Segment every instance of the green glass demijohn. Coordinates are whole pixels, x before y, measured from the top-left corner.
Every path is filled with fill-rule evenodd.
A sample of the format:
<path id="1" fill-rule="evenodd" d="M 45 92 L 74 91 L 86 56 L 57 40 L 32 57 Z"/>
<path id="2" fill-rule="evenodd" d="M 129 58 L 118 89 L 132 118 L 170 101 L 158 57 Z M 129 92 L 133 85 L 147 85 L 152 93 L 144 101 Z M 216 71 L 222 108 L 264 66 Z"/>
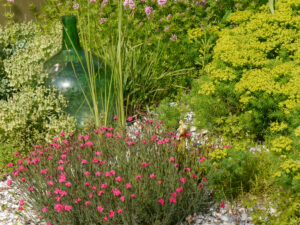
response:
<path id="1" fill-rule="evenodd" d="M 62 16 L 63 31 L 62 50 L 44 63 L 44 71 L 49 75 L 45 83 L 47 87 L 54 87 L 63 94 L 68 101 L 68 105 L 66 109 L 68 113 L 76 118 L 78 127 L 85 125 L 86 121 L 96 119 L 95 114 L 100 115 L 105 109 L 107 121 L 113 114 L 113 91 L 111 78 L 109 68 L 91 53 L 87 54 L 80 46 L 76 25 L 76 16 Z M 95 104 L 97 109 L 95 111 Z"/>

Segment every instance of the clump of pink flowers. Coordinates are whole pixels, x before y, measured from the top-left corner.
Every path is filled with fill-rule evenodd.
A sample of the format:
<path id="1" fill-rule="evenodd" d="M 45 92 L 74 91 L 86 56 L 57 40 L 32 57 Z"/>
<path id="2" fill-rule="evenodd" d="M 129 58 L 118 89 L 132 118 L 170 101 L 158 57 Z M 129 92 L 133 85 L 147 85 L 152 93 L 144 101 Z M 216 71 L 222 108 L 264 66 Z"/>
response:
<path id="1" fill-rule="evenodd" d="M 158 133 L 161 123 L 148 120 L 141 124 L 140 129 L 131 134 L 126 131 L 119 130 L 109 127 L 101 127 L 87 135 L 68 135 L 62 132 L 47 146 L 38 146 L 26 157 L 14 153 L 14 157 L 19 158 L 19 164 L 13 172 L 13 180 L 8 181 L 6 185 L 10 185 L 14 182 L 21 186 L 25 192 L 30 193 L 31 198 L 25 199 L 20 202 L 19 210 L 23 210 L 22 206 L 27 202 L 32 204 L 39 203 L 41 215 L 55 223 L 62 224 L 77 217 L 78 209 L 83 210 L 82 220 L 97 224 L 99 220 L 109 224 L 132 224 L 127 218 L 140 218 L 141 224 L 149 223 L 149 221 L 154 224 L 156 219 L 168 225 L 167 215 L 172 207 L 182 208 L 187 202 L 193 206 L 189 210 L 196 210 L 199 201 L 205 199 L 203 196 L 205 184 L 199 187 L 199 182 L 207 182 L 206 178 L 202 179 L 196 168 L 191 167 L 193 161 L 189 156 L 183 161 L 176 155 L 178 144 L 174 145 L 178 141 L 173 132 Z M 151 212 L 143 209 L 143 204 L 154 204 Z M 98 215 L 95 220 L 91 221 L 92 215 Z M 132 121 L 133 117 L 128 117 L 127 121 Z M 151 215 L 161 215 L 156 218 Z M 8 164 L 10 168 L 15 164 Z M 121 216 L 125 214 L 131 216 Z M 196 162 L 200 163 L 199 158 Z"/>

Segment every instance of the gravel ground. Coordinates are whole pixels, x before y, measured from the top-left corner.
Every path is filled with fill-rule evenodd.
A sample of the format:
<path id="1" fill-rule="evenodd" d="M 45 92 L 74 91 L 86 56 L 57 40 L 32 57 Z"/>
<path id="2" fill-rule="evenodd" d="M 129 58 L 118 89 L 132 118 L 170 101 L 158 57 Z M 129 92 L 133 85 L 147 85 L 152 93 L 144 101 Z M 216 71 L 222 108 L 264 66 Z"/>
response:
<path id="1" fill-rule="evenodd" d="M 41 219 L 31 206 L 24 207 L 23 211 L 18 210 L 20 202 L 23 198 L 21 193 L 18 189 L 13 183 L 9 186 L 7 186 L 7 182 L 10 178 L 9 176 L 0 180 L 0 225 L 47 225 Z"/>
<path id="2" fill-rule="evenodd" d="M 33 208 L 29 206 L 22 211 L 18 210 L 20 202 L 22 199 L 22 195 L 15 185 L 7 186 L 7 182 L 10 178 L 8 177 L 1 180 L 0 183 L 0 225 L 47 225 L 38 215 Z M 193 215 L 186 218 L 186 221 L 181 225 L 252 225 L 251 221 L 251 217 L 248 216 L 248 212 L 246 208 L 239 206 L 234 207 L 228 203 L 225 203 L 225 207 L 221 208 L 217 205 L 212 206 L 207 212 Z"/>

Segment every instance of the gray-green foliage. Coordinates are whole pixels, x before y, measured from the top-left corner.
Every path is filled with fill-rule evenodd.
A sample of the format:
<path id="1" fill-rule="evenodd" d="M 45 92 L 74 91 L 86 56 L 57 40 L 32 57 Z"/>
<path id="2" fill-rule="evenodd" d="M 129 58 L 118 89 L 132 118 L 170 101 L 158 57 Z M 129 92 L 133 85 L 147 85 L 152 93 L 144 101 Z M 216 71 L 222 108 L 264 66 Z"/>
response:
<path id="1" fill-rule="evenodd" d="M 42 144 L 48 141 L 63 130 L 67 132 L 72 132 L 75 127 L 75 120 L 70 116 L 65 114 L 63 110 L 67 103 L 63 97 L 54 90 L 50 90 L 43 86 L 44 79 L 47 75 L 42 72 L 44 61 L 51 55 L 55 54 L 60 48 L 61 28 L 59 25 L 46 34 L 42 34 L 38 27 L 32 23 L 26 24 L 15 24 L 9 27 L 0 27 L 0 43 L 4 48 L 6 56 L 3 62 L 5 73 L 2 77 L 6 79 L 6 83 L 12 93 L 8 99 L 0 99 L 0 143 L 6 145 L 13 146 L 15 151 L 26 151 L 36 144 Z"/>

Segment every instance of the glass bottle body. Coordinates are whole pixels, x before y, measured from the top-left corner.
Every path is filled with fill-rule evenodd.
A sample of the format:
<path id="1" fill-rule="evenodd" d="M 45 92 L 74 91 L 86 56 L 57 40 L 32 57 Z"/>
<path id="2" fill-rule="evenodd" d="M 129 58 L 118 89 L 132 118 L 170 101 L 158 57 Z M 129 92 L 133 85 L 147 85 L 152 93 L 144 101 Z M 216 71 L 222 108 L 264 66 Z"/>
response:
<path id="1" fill-rule="evenodd" d="M 63 17 L 63 46 L 61 51 L 44 63 L 44 71 L 49 75 L 45 83 L 47 87 L 54 87 L 63 94 L 63 95 L 68 101 L 68 105 L 66 108 L 66 112 L 72 115 L 76 118 L 78 126 L 82 126 L 85 125 L 86 121 L 93 119 L 94 120 L 104 111 L 113 114 L 112 109 L 113 94 L 112 82 L 109 69 L 105 64 L 100 62 L 98 58 L 91 54 L 89 54 L 80 47 L 76 26 L 76 18 L 72 16 Z"/>

